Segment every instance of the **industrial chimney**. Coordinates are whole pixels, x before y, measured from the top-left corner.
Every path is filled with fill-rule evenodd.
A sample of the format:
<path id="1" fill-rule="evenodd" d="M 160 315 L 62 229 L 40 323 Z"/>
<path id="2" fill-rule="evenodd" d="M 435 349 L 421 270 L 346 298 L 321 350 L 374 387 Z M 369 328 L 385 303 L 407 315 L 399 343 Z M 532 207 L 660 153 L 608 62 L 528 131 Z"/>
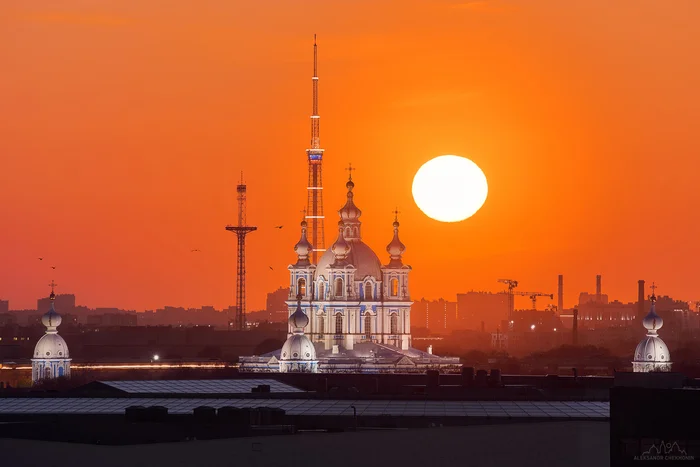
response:
<path id="1" fill-rule="evenodd" d="M 601 301 L 601 288 L 602 290 L 601 284 L 602 276 L 597 274 L 596 279 L 596 300 L 599 304 Z"/>
<path id="2" fill-rule="evenodd" d="M 558 311 L 560 315 L 562 313 L 564 308 L 563 303 L 563 275 L 560 274 L 558 277 Z"/>
<path id="3" fill-rule="evenodd" d="M 574 306 L 573 312 L 572 333 L 572 342 L 574 346 L 578 345 L 578 308 Z"/>
<path id="4" fill-rule="evenodd" d="M 638 290 L 637 319 L 641 319 L 644 315 L 645 291 L 645 280 L 638 280 Z"/>

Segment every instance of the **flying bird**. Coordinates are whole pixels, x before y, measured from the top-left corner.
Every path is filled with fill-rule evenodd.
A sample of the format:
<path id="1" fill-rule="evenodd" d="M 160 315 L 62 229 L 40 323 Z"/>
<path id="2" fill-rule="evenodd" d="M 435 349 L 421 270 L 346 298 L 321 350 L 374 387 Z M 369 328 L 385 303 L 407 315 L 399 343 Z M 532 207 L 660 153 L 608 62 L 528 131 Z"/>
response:
<path id="1" fill-rule="evenodd" d="M 197 249 L 192 249 L 191 252 L 201 252 L 201 250 Z"/>
<path id="2" fill-rule="evenodd" d="M 273 266 L 269 266 L 270 271 L 271 270 L 275 270 L 271 267 Z"/>
<path id="3" fill-rule="evenodd" d="M 55 270 L 56 268 L 56 266 L 51 266 L 51 268 Z"/>
<path id="4" fill-rule="evenodd" d="M 42 261 L 43 259 L 43 257 L 39 257 L 38 260 Z"/>
<path id="5" fill-rule="evenodd" d="M 280 226 L 275 226 L 275 228 L 280 229 L 284 228 L 283 227 L 283 225 L 278 225 Z"/>

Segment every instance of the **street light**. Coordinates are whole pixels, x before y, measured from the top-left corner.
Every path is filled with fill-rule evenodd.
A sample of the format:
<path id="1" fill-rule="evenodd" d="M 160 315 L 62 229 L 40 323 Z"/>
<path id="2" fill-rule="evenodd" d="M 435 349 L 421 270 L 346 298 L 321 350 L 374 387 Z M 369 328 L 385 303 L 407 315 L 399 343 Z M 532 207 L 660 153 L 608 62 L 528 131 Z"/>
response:
<path id="1" fill-rule="evenodd" d="M 158 361 L 160 357 L 159 356 L 158 354 L 154 354 L 152 359 L 154 360 L 152 361 Z"/>
<path id="2" fill-rule="evenodd" d="M 530 329 L 534 331 L 535 330 L 535 326 L 533 323 L 530 327 Z"/>

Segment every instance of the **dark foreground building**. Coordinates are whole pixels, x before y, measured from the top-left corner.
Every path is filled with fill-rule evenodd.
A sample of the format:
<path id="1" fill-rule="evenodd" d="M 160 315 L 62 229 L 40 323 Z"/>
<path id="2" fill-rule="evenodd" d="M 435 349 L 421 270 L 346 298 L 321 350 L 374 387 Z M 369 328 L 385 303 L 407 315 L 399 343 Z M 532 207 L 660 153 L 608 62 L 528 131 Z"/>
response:
<path id="1" fill-rule="evenodd" d="M 697 421 L 697 397 L 696 382 L 677 374 L 641 374 L 645 380 L 631 380 L 621 373 L 617 378 L 501 375 L 496 369 L 489 373 L 464 368 L 462 374 L 446 375 L 432 371 L 422 375 L 281 374 L 269 375 L 233 374 L 227 379 L 116 381 L 95 382 L 64 392 L 0 390 L 0 465 L 17 466 L 192 466 L 317 466 L 397 465 L 402 467 L 440 465 L 588 466 L 639 465 L 632 459 L 637 451 L 657 444 L 681 450 L 688 456 L 697 456 L 697 430 L 683 430 L 678 423 Z"/>

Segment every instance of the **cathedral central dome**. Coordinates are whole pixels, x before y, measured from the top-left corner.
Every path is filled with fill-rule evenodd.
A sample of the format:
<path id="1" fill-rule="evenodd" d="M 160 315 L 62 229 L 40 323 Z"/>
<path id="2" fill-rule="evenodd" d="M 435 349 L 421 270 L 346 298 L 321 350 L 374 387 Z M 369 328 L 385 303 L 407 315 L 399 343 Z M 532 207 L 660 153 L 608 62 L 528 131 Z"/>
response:
<path id="1" fill-rule="evenodd" d="M 366 244 L 360 240 L 349 241 L 351 247 L 347 257 L 346 262 L 356 268 L 355 279 L 362 279 L 369 275 L 378 280 L 382 278 L 381 263 L 378 257 L 372 249 Z M 322 256 L 317 265 L 314 275 L 314 280 L 322 276 L 328 279 L 327 268 L 334 263 L 335 256 L 330 247 Z"/>

